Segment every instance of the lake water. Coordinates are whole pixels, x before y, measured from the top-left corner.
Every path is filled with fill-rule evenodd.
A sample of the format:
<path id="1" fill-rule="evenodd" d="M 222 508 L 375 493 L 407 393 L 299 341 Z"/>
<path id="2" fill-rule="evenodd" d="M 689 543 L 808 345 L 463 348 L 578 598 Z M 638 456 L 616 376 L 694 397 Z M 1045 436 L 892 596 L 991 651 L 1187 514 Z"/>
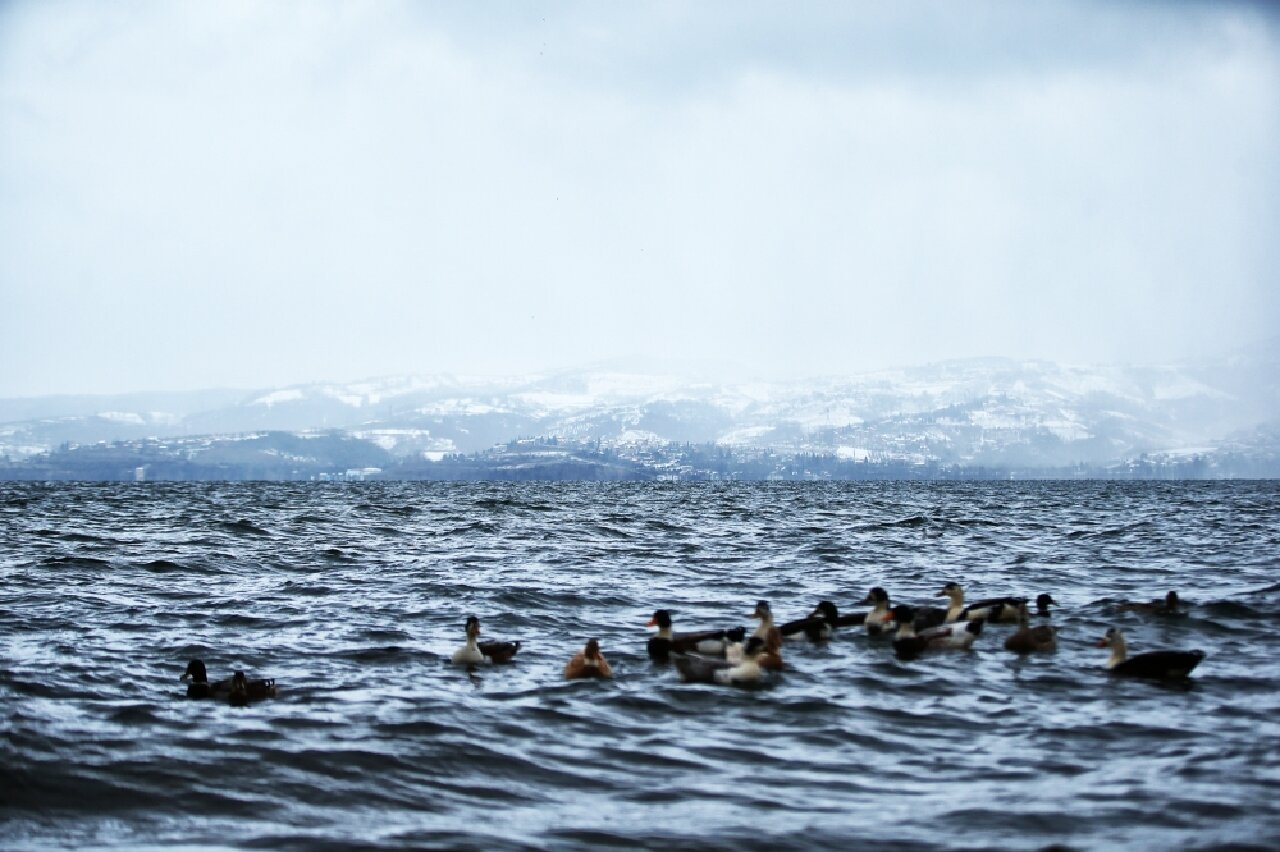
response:
<path id="1" fill-rule="evenodd" d="M 0 695 L 3 701 L 0 846 L 18 849 L 68 846 L 314 848 L 1044 848 L 1280 848 L 1280 638 L 1280 483 L 1090 483 L 594 484 L 221 484 L 53 485 L 0 483 Z M 1059 651 L 1021 659 L 1001 647 L 1011 627 L 990 625 L 971 650 L 898 662 L 887 644 L 847 629 L 825 646 L 787 643 L 787 670 L 771 689 L 682 685 L 672 669 L 648 662 L 645 624 L 656 607 L 673 609 L 677 630 L 745 624 L 757 598 L 769 599 L 780 620 L 801 616 L 826 597 L 849 611 L 876 584 L 901 602 L 934 604 L 945 581 L 961 582 L 971 597 L 1051 592 Z M 1125 629 L 1131 651 L 1202 648 L 1208 655 L 1186 687 L 1108 677 L 1098 639 L 1110 625 Z M 195 656 L 219 679 L 238 669 L 279 680 L 279 697 L 245 708 L 187 699 L 179 675 Z M 515 664 L 467 672 L 448 663 L 470 613 L 480 617 L 487 638 L 522 640 Z M 613 682 L 563 682 L 563 663 L 594 636 L 616 671 Z M 1173 588 L 1192 604 L 1183 619 L 1120 611 L 1107 601 L 1155 599 Z"/>

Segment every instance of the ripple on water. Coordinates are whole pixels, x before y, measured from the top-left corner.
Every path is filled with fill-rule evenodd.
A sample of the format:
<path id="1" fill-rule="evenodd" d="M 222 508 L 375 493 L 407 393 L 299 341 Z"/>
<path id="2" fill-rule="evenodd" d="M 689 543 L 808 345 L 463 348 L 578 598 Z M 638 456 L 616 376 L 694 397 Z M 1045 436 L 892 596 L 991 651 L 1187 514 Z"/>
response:
<path id="1" fill-rule="evenodd" d="M 0 689 L 6 705 L 3 846 L 258 846 L 457 846 L 461 848 L 933 848 L 957 846 L 1132 848 L 1280 845 L 1280 820 L 1271 804 L 1280 775 L 1271 745 L 1277 737 L 1277 551 L 1280 486 L 1275 483 L 576 484 L 188 484 L 48 487 L 0 482 L 7 644 Z M 801 616 L 824 598 L 851 612 L 873 584 L 902 601 L 931 604 L 945 580 L 961 581 L 971 597 L 1052 592 L 1059 651 L 1025 660 L 1002 651 L 1010 626 L 989 625 L 972 652 L 897 662 L 887 644 L 850 629 L 823 647 L 787 642 L 783 677 L 761 692 L 681 684 L 671 667 L 648 663 L 645 622 L 656 607 L 675 610 L 678 630 L 741 623 L 757 598 L 769 597 L 780 619 Z M 1133 650 L 1200 646 L 1210 653 L 1189 688 L 1107 678 L 1096 640 L 1112 624 L 1124 628 Z M 216 679 L 238 668 L 280 681 L 280 697 L 244 708 L 187 698 L 177 678 L 189 658 L 203 658 Z M 515 664 L 467 671 L 447 663 L 470 612 L 481 618 L 486 637 L 524 642 Z M 588 637 L 597 637 L 618 673 L 613 682 L 562 682 L 561 667 Z M 1159 620 L 1107 606 L 1106 601 L 1156 598 L 1174 587 L 1191 603 L 1186 618 Z"/>

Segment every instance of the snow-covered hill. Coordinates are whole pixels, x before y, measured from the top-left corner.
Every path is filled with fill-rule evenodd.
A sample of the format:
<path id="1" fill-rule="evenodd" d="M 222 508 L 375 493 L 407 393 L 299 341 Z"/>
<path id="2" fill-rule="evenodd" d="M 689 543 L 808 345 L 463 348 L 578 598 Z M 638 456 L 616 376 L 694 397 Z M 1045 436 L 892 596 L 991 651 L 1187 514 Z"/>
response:
<path id="1" fill-rule="evenodd" d="M 945 462 L 1055 465 L 1108 462 L 1142 453 L 1209 450 L 1242 434 L 1275 434 L 1260 428 L 1280 421 L 1280 340 L 1210 361 L 1153 366 L 1073 366 L 996 358 L 953 361 L 878 372 L 779 382 L 719 382 L 652 369 L 598 368 L 519 377 L 397 376 L 344 384 L 316 384 L 238 393 L 225 391 L 162 396 L 68 397 L 0 401 L 0 453 L 16 459 L 63 444 L 188 435 L 329 429 L 345 431 L 401 455 L 480 450 L 518 437 L 542 435 L 620 445 L 675 442 L 711 443 L 794 452 L 838 452 L 848 458 L 921 458 Z"/>

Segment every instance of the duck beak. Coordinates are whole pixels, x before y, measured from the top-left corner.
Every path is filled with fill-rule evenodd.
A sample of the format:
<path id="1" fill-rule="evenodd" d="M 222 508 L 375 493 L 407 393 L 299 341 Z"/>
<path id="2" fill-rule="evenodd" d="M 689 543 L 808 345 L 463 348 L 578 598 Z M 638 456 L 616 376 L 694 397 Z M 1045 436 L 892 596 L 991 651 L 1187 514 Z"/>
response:
<path id="1" fill-rule="evenodd" d="M 1107 639 L 1104 638 L 1097 641 L 1097 647 L 1101 648 L 1103 647 L 1107 647 L 1109 643 Z"/>
<path id="2" fill-rule="evenodd" d="M 938 592 L 935 596 L 939 597 L 946 596 L 947 596 L 947 591 L 943 590 Z"/>
<path id="3" fill-rule="evenodd" d="M 180 677 L 180 681 L 184 682 L 188 680 L 191 676 L 190 672 L 184 672 Z"/>
<path id="4" fill-rule="evenodd" d="M 651 627 L 656 626 L 656 620 L 651 618 L 646 624 L 647 627 Z"/>

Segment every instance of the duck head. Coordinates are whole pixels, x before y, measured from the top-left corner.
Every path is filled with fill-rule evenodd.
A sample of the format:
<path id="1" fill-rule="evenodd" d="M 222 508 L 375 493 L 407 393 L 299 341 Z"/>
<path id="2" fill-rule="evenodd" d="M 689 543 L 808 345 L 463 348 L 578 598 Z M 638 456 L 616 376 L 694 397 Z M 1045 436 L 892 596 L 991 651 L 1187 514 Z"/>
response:
<path id="1" fill-rule="evenodd" d="M 828 600 L 822 600 L 810 614 L 810 618 L 820 617 L 829 622 L 834 623 L 838 617 L 838 608 L 834 603 Z"/>
<path id="2" fill-rule="evenodd" d="M 589 662 L 594 663 L 598 663 L 600 656 L 599 644 L 597 638 L 590 638 L 587 642 L 584 648 L 584 658 Z"/>
<path id="3" fill-rule="evenodd" d="M 963 590 L 961 586 L 954 582 L 948 582 L 936 596 L 939 597 L 945 596 L 950 598 L 954 603 L 963 601 Z"/>
<path id="4" fill-rule="evenodd" d="M 1180 600 L 1177 592 L 1170 590 L 1165 597 L 1165 607 L 1170 610 L 1176 610 L 1180 604 Z"/>
<path id="5" fill-rule="evenodd" d="M 893 607 L 890 611 L 893 620 L 900 625 L 909 625 L 913 623 L 916 615 L 914 608 L 904 604 L 900 604 Z"/>
<path id="6" fill-rule="evenodd" d="M 1048 593 L 1042 593 L 1037 596 L 1035 601 L 1037 609 L 1037 614 L 1042 615 L 1049 615 L 1049 606 L 1057 603 Z"/>
<path id="7" fill-rule="evenodd" d="M 205 665 L 200 659 L 192 659 L 189 662 L 185 672 L 180 677 L 181 682 L 189 679 L 194 683 L 207 683 L 207 673 Z"/>
<path id="8" fill-rule="evenodd" d="M 863 604 L 877 605 L 882 603 L 887 605 L 889 601 L 889 596 L 884 588 L 877 586 L 872 588 L 866 597 L 858 603 Z"/>
<path id="9" fill-rule="evenodd" d="M 1124 639 L 1121 632 L 1118 628 L 1112 627 L 1108 629 L 1103 637 L 1098 640 L 1097 647 L 1114 647 L 1118 645 L 1123 647 Z"/>
<path id="10" fill-rule="evenodd" d="M 762 599 L 757 602 L 755 609 L 750 613 L 750 617 L 760 619 L 764 621 L 772 619 L 771 607 L 768 601 Z"/>
<path id="11" fill-rule="evenodd" d="M 480 635 L 481 630 L 479 619 L 472 615 L 467 618 L 465 622 L 465 631 L 468 638 L 474 638 Z"/>
<path id="12" fill-rule="evenodd" d="M 669 629 L 672 625 L 672 619 L 669 611 L 664 609 L 660 609 L 655 611 L 646 626 L 651 627 L 657 627 L 660 629 Z"/>

